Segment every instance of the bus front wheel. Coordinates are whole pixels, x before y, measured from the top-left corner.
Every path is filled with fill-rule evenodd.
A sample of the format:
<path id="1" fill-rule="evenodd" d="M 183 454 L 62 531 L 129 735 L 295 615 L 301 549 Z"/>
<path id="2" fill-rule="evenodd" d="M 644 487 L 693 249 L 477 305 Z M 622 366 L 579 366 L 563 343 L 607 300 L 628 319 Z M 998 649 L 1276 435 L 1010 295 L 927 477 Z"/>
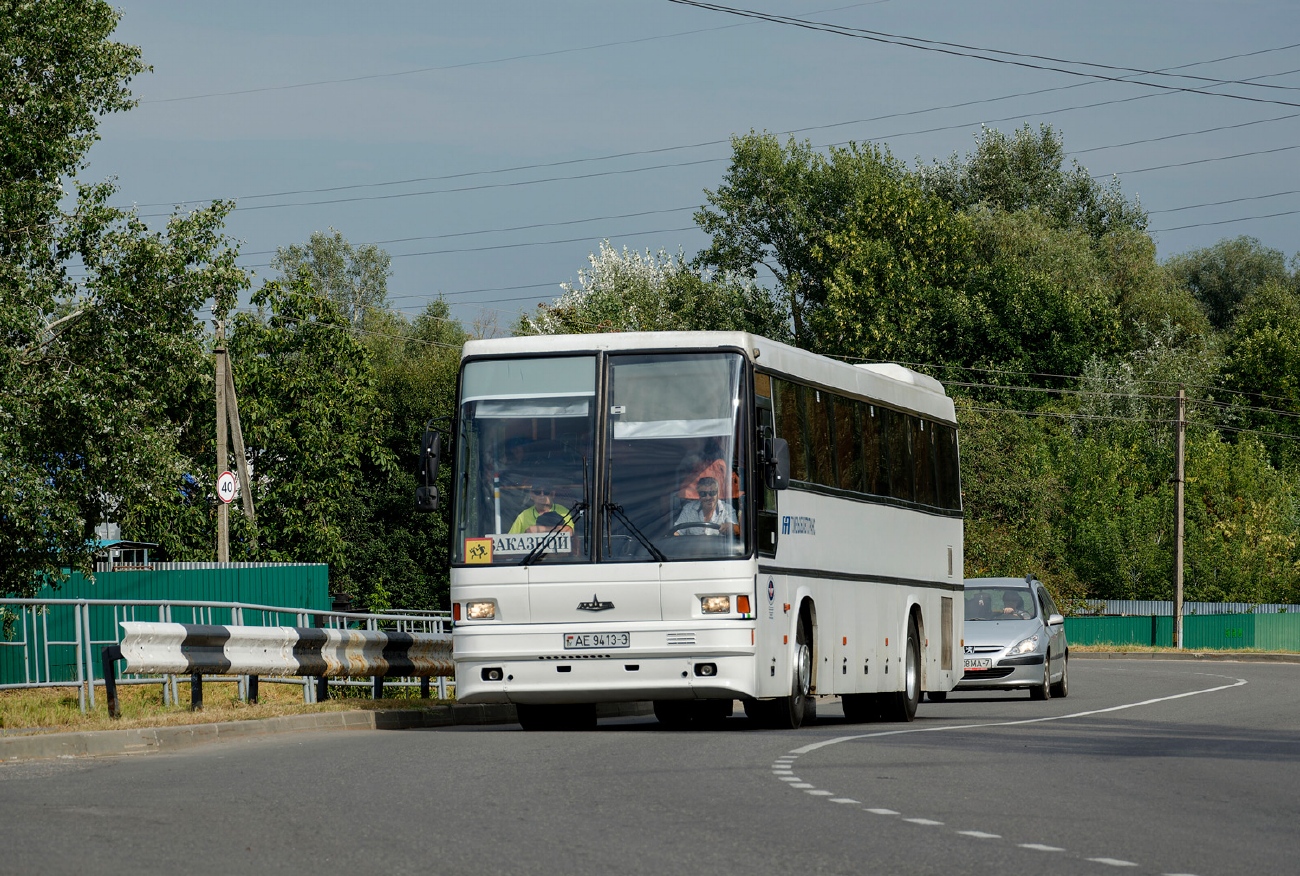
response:
<path id="1" fill-rule="evenodd" d="M 798 729 L 807 718 L 815 717 L 815 706 L 810 695 L 813 656 L 808 631 L 802 619 L 796 628 L 796 645 L 792 662 L 791 694 L 774 700 L 760 700 L 745 701 L 746 714 L 761 726 L 777 729 Z"/>
<path id="2" fill-rule="evenodd" d="M 886 720 L 909 722 L 914 719 L 921 692 L 921 667 L 919 633 L 914 616 L 909 620 L 903 670 L 904 676 L 903 690 L 884 695 Z"/>

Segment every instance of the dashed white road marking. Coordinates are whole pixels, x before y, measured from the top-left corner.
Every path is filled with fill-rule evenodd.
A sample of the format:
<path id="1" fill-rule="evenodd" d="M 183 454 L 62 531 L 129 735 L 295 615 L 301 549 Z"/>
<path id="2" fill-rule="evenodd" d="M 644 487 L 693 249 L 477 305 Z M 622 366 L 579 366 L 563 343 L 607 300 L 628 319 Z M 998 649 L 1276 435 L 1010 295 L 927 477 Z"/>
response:
<path id="1" fill-rule="evenodd" d="M 803 789 L 811 796 L 831 797 L 830 802 L 841 804 L 860 804 L 855 799 L 844 797 L 833 797 L 834 791 L 818 789 L 792 775 L 793 762 L 800 756 L 822 748 L 848 741 L 916 733 L 967 730 L 1024 725 L 1072 719 L 1119 711 L 1235 688 L 1247 684 L 1246 679 L 1235 679 L 1232 684 L 1156 698 L 1100 709 L 1077 712 L 1070 714 L 1012 721 L 906 729 L 845 736 L 806 745 L 774 760 L 771 772 L 791 788 Z M 1138 867 L 1135 862 L 1109 857 L 1086 858 L 1090 862 L 1116 867 Z M 1066 852 L 1064 848 L 1038 843 L 1018 843 L 1017 847 L 1029 850 L 1049 852 Z M 961 830 L 957 834 L 979 839 L 1002 839 L 1001 835 L 975 830 Z M 924 826 L 943 826 L 945 822 L 917 817 L 901 819 L 906 822 Z M 887 808 L 864 807 L 863 811 L 878 815 L 897 816 L 899 812 Z M 1194 874 L 1164 874 L 1164 876 L 1194 876 Z"/>

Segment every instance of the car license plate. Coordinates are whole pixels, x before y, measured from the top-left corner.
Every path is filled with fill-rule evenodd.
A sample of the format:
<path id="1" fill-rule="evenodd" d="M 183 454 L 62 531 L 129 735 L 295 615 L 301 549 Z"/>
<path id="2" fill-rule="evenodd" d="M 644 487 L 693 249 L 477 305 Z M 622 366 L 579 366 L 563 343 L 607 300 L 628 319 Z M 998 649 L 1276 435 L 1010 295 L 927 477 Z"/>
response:
<path id="1" fill-rule="evenodd" d="M 991 668 L 992 662 L 991 658 L 964 658 L 964 666 L 965 670 L 983 670 Z"/>
<path id="2" fill-rule="evenodd" d="M 569 650 L 616 648 L 630 648 L 630 632 L 606 632 L 604 633 L 564 633 L 564 649 Z"/>

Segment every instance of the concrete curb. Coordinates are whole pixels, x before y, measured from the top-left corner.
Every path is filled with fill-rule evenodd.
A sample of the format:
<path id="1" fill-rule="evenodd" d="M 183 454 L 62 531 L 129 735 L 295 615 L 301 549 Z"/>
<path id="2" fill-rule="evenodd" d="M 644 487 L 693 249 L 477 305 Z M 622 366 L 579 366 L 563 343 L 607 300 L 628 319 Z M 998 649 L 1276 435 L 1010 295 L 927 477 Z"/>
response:
<path id="1" fill-rule="evenodd" d="M 400 730 L 465 725 L 508 724 L 518 722 L 514 706 L 507 704 L 452 704 L 423 709 L 327 712 L 252 720 L 165 727 L 56 733 L 0 738 L 0 763 L 34 760 L 125 755 L 177 750 L 222 741 L 315 730 Z M 642 716 L 652 714 L 650 703 L 599 704 L 598 717 Z"/>
<path id="2" fill-rule="evenodd" d="M 1267 662 L 1300 664 L 1300 654 L 1251 652 L 1234 653 L 1216 652 L 1211 653 L 1190 651 L 1178 652 L 1154 652 L 1146 651 L 1124 652 L 1092 652 L 1072 650 L 1070 654 L 1071 659 L 1139 659 L 1162 660 L 1195 660 L 1211 662 Z"/>

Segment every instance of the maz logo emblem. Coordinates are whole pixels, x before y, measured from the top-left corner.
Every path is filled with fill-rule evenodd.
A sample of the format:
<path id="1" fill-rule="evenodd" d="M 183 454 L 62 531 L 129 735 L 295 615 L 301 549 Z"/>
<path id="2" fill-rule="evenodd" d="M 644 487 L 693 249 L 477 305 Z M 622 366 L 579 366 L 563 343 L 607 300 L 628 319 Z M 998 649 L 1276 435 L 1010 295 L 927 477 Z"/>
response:
<path id="1" fill-rule="evenodd" d="M 614 603 L 607 601 L 600 601 L 597 596 L 593 593 L 593 600 L 586 602 L 580 602 L 577 607 L 578 610 L 595 612 L 614 609 Z"/>

